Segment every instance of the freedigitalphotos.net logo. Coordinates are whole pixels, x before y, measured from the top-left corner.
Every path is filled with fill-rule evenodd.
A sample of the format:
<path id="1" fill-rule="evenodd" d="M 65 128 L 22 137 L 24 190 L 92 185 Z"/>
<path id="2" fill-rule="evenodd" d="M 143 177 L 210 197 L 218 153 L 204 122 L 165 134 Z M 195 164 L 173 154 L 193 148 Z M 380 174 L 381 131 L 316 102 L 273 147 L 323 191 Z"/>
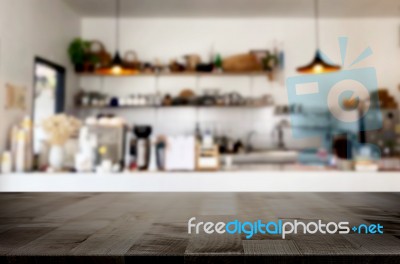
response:
<path id="1" fill-rule="evenodd" d="M 292 133 L 293 137 L 298 139 L 314 137 L 319 137 L 326 140 L 327 135 L 341 134 L 354 135 L 361 131 L 368 131 L 379 130 L 382 126 L 382 116 L 379 106 L 378 85 L 376 71 L 374 67 L 353 68 L 359 63 L 372 55 L 372 49 L 368 47 L 356 57 L 347 64 L 347 37 L 339 37 L 339 44 L 342 63 L 342 70 L 336 72 L 321 74 L 312 74 L 295 76 L 287 78 L 286 83 L 289 104 L 294 107 L 290 107 L 290 120 Z M 327 56 L 323 55 L 325 61 L 332 62 Z M 376 153 L 378 159 L 381 153 Z"/>
<path id="2" fill-rule="evenodd" d="M 383 234 L 383 225 L 379 224 L 361 224 L 351 226 L 348 221 L 336 222 L 329 222 L 327 223 L 322 220 L 309 221 L 305 222 L 300 220 L 296 220 L 286 221 L 282 220 L 265 222 L 260 219 L 253 222 L 246 221 L 242 222 L 237 219 L 226 223 L 221 221 L 216 223 L 208 221 L 209 222 L 196 222 L 196 217 L 192 217 L 188 222 L 188 233 L 191 234 L 241 234 L 245 234 L 247 239 L 251 238 L 256 234 L 267 235 L 279 235 L 283 239 L 285 239 L 287 235 L 306 234 L 321 234 L 325 235 L 340 234 L 350 234 L 351 232 L 359 234 Z"/>

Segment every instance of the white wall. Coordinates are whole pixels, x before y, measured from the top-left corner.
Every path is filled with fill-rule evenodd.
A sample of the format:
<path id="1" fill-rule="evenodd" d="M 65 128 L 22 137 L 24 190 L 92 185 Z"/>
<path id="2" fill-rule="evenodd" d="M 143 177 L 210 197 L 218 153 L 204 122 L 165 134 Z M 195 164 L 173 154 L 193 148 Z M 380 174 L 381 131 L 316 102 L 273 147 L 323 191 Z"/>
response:
<path id="1" fill-rule="evenodd" d="M 270 48 L 274 40 L 284 43 L 286 62 L 285 77 L 296 75 L 295 68 L 309 62 L 313 57 L 315 50 L 314 20 L 305 18 L 291 19 L 268 18 L 240 19 L 172 19 L 123 19 L 121 25 L 121 52 L 132 49 L 138 53 L 140 59 L 152 61 L 157 58 L 164 62 L 188 53 L 198 53 L 206 60 L 213 44 L 216 52 L 220 52 L 224 56 L 245 52 L 251 49 Z M 337 39 L 341 36 L 349 36 L 349 41 L 347 65 L 353 60 L 369 45 L 373 50 L 374 55 L 353 68 L 372 66 L 377 69 L 379 86 L 390 88 L 400 101 L 400 97 L 397 88 L 400 82 L 400 52 L 399 19 L 385 18 L 362 18 L 358 19 L 322 19 L 321 24 L 321 44 L 323 51 L 339 64 L 341 62 Z M 256 110 L 250 109 L 204 109 L 199 111 L 188 109 L 144 110 L 117 110 L 132 123 L 149 123 L 155 125 L 157 133 L 193 133 L 195 119 L 204 122 L 213 121 L 221 131 L 244 138 L 249 130 L 257 130 L 257 142 L 263 146 L 272 146 L 271 131 L 278 118 L 274 117 L 271 109 Z M 254 78 L 251 90 L 249 77 L 210 77 L 200 79 L 199 88 L 219 87 L 223 91 L 239 90 L 244 94 L 255 95 L 265 93 L 273 94 L 277 103 L 287 103 L 287 97 L 283 83 L 277 82 L 269 82 L 263 77 Z M 85 77 L 80 80 L 81 87 L 90 90 L 99 90 L 117 95 L 126 95 L 134 93 L 150 93 L 155 91 L 155 81 L 152 77 L 130 78 L 100 78 Z M 104 42 L 110 51 L 114 52 L 115 20 L 105 19 L 82 19 L 82 36 L 87 39 L 96 39 Z M 197 80 L 193 77 L 165 77 L 160 79 L 159 90 L 176 93 L 185 88 L 194 88 Z M 300 144 L 297 140 L 289 144 Z"/>
<path id="2" fill-rule="evenodd" d="M 21 119 L 25 114 L 30 113 L 32 101 L 33 73 L 33 62 L 35 56 L 39 56 L 61 65 L 67 68 L 66 106 L 70 108 L 73 91 L 77 85 L 77 80 L 69 61 L 67 53 L 67 48 L 70 41 L 75 37 L 80 35 L 80 17 L 66 5 L 63 1 L 57 0 L 0 0 L 0 117 L 1 122 L 0 129 L 0 151 L 6 147 L 6 137 L 10 127 Z M 17 110 L 4 110 L 4 98 L 5 92 L 4 85 L 7 82 L 28 87 L 29 93 L 29 103 L 27 113 Z"/>

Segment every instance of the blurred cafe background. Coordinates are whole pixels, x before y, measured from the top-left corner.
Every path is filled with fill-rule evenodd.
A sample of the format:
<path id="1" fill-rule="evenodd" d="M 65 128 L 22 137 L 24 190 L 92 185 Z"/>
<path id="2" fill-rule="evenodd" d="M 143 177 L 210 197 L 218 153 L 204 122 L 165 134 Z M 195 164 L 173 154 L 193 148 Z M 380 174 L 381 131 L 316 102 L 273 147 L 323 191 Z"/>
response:
<path id="1" fill-rule="evenodd" d="M 152 0 L 0 0 L 0 131 L 1 173 L 5 175 L 16 173 L 122 173 L 139 174 L 149 171 L 162 173 L 203 171 L 209 173 L 225 171 L 361 171 L 365 172 L 400 171 L 400 2 L 396 0 L 300 0 L 296 1 L 284 0 Z M 326 100 L 313 100 L 294 103 L 290 99 L 286 79 L 297 76 L 314 76 L 316 81 L 322 76 L 371 66 L 376 72 L 376 84 L 368 95 L 377 101 L 368 103 L 368 97 L 355 94 L 339 97 L 337 103 L 346 115 L 353 115 L 359 121 L 342 128 L 328 108 Z M 364 131 L 368 121 L 362 118 L 366 111 L 375 111 L 381 124 L 377 129 Z M 297 138 L 295 132 L 310 132 L 313 136 Z M 339 40 L 346 41 L 346 47 L 339 45 Z M 318 89 L 332 89 L 323 85 Z"/>

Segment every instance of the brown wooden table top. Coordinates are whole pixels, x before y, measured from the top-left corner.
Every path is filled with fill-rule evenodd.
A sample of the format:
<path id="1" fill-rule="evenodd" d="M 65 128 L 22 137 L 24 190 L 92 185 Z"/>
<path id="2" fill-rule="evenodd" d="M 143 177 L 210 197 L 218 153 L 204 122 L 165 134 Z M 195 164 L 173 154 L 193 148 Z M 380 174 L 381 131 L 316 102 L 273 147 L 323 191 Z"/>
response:
<path id="1" fill-rule="evenodd" d="M 321 262 L 330 261 L 333 255 L 338 261 L 349 261 L 355 263 L 400 263 L 400 193 L 1 193 L 0 198 L 0 262 L 9 263 L 20 261 L 27 263 L 41 262 L 58 263 L 71 262 L 94 263 L 102 262 L 109 263 L 140 263 L 140 259 L 147 261 L 146 257 L 170 256 L 160 262 L 183 263 L 198 263 L 206 258 L 215 257 L 219 263 L 227 261 L 237 263 L 281 263 L 281 256 L 288 262 L 296 263 Z M 353 234 L 315 235 L 292 235 L 283 240 L 278 236 L 256 234 L 250 239 L 246 239 L 244 234 L 239 235 L 217 234 L 188 234 L 188 220 L 192 217 L 196 217 L 198 221 L 226 221 L 237 219 L 244 221 L 291 219 L 335 221 L 347 220 L 353 223 L 381 223 L 384 227 L 384 234 L 380 235 Z"/>

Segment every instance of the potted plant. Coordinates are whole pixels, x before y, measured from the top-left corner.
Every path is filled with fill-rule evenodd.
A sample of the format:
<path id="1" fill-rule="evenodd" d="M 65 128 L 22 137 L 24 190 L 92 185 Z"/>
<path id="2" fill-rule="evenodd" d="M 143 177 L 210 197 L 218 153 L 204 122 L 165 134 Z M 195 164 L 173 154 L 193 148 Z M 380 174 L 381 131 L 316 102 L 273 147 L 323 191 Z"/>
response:
<path id="1" fill-rule="evenodd" d="M 88 52 L 85 56 L 84 63 L 85 66 L 84 67 L 87 71 L 91 72 L 95 71 L 96 67 L 98 67 L 99 63 L 100 63 L 100 59 L 97 55 L 89 53 Z"/>
<path id="2" fill-rule="evenodd" d="M 95 67 L 95 65 L 99 63 L 99 59 L 98 56 L 89 52 L 90 48 L 90 42 L 84 40 L 80 38 L 77 38 L 73 40 L 69 46 L 68 51 L 71 61 L 75 66 L 75 71 L 79 73 L 84 72 L 89 72 L 94 71 Z"/>
<path id="3" fill-rule="evenodd" d="M 68 51 L 71 61 L 74 64 L 76 73 L 77 72 L 83 72 L 85 69 L 84 62 L 85 64 L 85 57 L 89 47 L 89 43 L 85 41 L 80 38 L 77 38 L 73 40 L 69 46 Z"/>

